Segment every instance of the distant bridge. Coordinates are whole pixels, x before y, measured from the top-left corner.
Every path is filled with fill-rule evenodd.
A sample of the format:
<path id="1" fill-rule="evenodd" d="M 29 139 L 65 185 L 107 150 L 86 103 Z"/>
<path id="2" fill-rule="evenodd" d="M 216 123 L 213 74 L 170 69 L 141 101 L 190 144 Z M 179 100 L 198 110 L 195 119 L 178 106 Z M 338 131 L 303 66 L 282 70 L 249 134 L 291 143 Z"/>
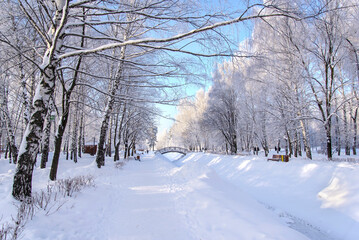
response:
<path id="1" fill-rule="evenodd" d="M 156 154 L 158 153 L 163 154 L 171 152 L 175 152 L 180 153 L 185 155 L 190 151 L 184 148 L 178 147 L 166 147 L 161 149 L 160 149 L 155 152 Z"/>

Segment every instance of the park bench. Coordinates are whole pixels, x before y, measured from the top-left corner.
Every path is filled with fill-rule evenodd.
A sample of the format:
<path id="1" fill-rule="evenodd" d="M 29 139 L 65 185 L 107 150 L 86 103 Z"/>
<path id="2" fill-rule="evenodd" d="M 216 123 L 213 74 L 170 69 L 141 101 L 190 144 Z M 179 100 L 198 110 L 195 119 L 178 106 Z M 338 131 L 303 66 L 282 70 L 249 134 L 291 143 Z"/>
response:
<path id="1" fill-rule="evenodd" d="M 268 158 L 267 161 L 271 160 L 272 161 L 277 161 L 288 162 L 289 160 L 289 156 L 287 155 L 273 155 L 272 158 Z"/>

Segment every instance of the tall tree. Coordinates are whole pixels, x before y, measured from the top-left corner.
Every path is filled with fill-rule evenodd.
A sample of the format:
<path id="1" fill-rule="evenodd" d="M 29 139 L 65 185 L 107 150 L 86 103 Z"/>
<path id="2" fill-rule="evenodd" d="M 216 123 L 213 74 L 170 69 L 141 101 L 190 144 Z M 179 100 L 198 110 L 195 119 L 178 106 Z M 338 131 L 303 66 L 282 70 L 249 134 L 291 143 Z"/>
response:
<path id="1" fill-rule="evenodd" d="M 43 58 L 43 62 L 41 68 L 41 80 L 37 87 L 35 96 L 32 105 L 33 110 L 31 115 L 29 124 L 27 126 L 23 140 L 21 144 L 21 150 L 19 153 L 19 157 L 13 184 L 13 195 L 16 199 L 21 200 L 31 196 L 32 182 L 32 175 L 37 153 L 38 153 L 39 143 L 41 141 L 44 119 L 47 113 L 50 100 L 54 92 L 56 76 L 56 70 L 58 63 L 57 55 L 61 47 L 61 41 L 68 14 L 69 1 L 62 0 L 64 1 L 57 1 L 55 7 L 56 7 L 50 27 L 45 35 L 43 35 L 44 41 L 47 42 L 47 48 Z M 28 16 L 34 16 L 30 13 L 35 11 L 34 8 L 26 8 L 21 1 L 19 3 L 24 12 Z M 37 26 L 36 22 L 32 22 L 36 28 Z M 29 20 L 34 21 L 31 17 Z M 40 33 L 45 34 L 42 30 Z"/>

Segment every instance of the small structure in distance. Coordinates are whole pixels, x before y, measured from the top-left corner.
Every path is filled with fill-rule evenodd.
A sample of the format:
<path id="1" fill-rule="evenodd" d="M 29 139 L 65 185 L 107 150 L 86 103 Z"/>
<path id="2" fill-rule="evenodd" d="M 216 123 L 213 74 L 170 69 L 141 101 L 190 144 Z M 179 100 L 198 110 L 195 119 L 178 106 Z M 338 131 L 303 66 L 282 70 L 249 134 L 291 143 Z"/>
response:
<path id="1" fill-rule="evenodd" d="M 97 145 L 84 145 L 83 148 L 83 153 L 87 153 L 91 155 L 92 156 L 94 156 L 96 154 L 97 150 Z"/>
<path id="2" fill-rule="evenodd" d="M 175 152 L 180 153 L 184 155 L 186 155 L 189 151 L 189 150 L 184 148 L 178 147 L 164 147 L 166 148 L 159 149 L 154 153 L 159 154 L 163 154 L 171 152 Z"/>

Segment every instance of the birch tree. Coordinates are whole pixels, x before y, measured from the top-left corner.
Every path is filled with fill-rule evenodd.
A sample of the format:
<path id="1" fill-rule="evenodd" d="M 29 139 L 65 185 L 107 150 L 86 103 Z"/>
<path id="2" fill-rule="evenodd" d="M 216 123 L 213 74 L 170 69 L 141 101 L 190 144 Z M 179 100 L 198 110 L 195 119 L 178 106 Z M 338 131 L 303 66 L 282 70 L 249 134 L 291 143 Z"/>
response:
<path id="1" fill-rule="evenodd" d="M 39 31 L 39 33 L 43 35 L 43 39 L 47 44 L 47 48 L 44 54 L 42 65 L 40 66 L 41 72 L 40 82 L 36 90 L 32 105 L 33 109 L 30 119 L 30 121 L 26 129 L 23 140 L 20 147 L 18 162 L 14 179 L 13 190 L 12 194 L 16 199 L 21 200 L 31 196 L 32 182 L 32 174 L 37 155 L 43 127 L 44 119 L 47 113 L 49 103 L 55 88 L 56 70 L 58 63 L 57 55 L 61 47 L 61 40 L 68 15 L 69 2 L 64 0 L 65 1 L 57 1 L 55 5 L 55 10 L 50 27 L 47 32 Z M 19 3 L 24 12 L 29 18 L 36 29 L 38 25 L 31 16 L 34 9 L 25 7 L 21 0 Z"/>

